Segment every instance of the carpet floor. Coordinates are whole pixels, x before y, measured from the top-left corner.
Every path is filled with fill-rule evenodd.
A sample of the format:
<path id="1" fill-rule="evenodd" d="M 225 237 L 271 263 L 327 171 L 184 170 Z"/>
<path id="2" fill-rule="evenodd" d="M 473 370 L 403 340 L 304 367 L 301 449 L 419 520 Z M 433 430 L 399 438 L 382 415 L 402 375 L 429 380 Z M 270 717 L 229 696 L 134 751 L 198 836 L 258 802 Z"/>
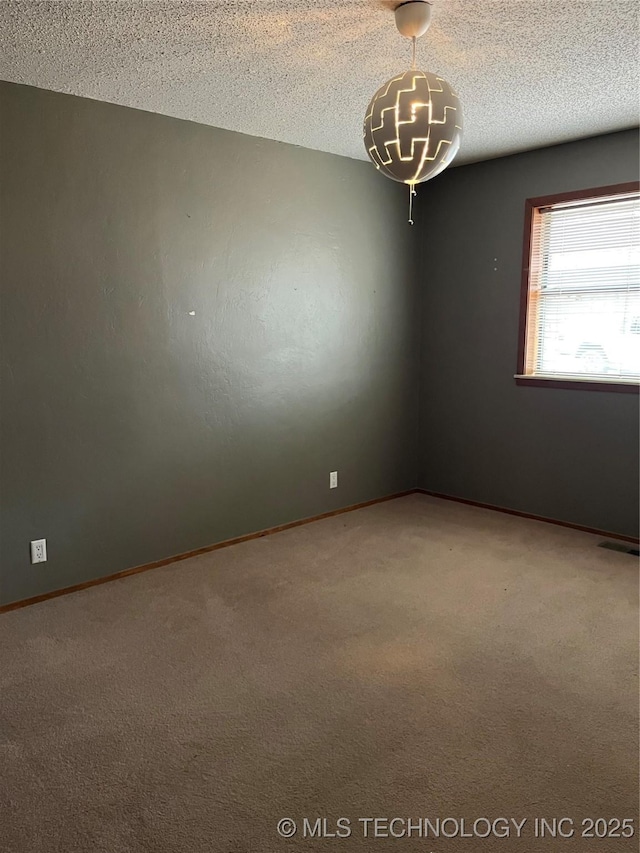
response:
<path id="1" fill-rule="evenodd" d="M 413 494 L 0 616 L 0 850 L 4 853 L 215 853 L 332 850 L 535 853 L 567 849 L 582 853 L 625 853 L 638 850 L 638 564 L 632 556 L 599 548 L 596 536 Z M 277 834 L 283 817 L 297 822 L 291 839 Z M 559 826 L 567 839 L 551 838 L 553 819 L 568 818 Z M 588 819 L 605 819 L 592 829 L 606 838 L 590 838 Z M 633 818 L 634 838 L 621 823 Z M 542 838 L 539 818 L 548 819 Z"/>

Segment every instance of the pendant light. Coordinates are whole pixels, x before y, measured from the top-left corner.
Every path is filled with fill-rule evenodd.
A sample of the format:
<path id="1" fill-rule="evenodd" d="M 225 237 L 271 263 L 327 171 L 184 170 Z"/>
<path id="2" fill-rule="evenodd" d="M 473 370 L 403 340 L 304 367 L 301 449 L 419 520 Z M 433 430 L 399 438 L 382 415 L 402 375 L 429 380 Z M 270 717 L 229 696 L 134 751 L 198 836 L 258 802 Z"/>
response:
<path id="1" fill-rule="evenodd" d="M 425 0 L 408 0 L 395 9 L 396 26 L 402 35 L 412 40 L 412 68 L 389 79 L 374 95 L 367 109 L 364 121 L 364 142 L 368 155 L 376 167 L 389 178 L 409 186 L 409 223 L 413 226 L 412 203 L 416 184 L 424 182 L 438 175 L 452 162 L 460 147 L 462 131 L 462 112 L 458 97 L 448 82 L 437 74 L 418 70 L 416 66 L 416 42 L 429 28 L 431 16 L 431 5 Z"/>

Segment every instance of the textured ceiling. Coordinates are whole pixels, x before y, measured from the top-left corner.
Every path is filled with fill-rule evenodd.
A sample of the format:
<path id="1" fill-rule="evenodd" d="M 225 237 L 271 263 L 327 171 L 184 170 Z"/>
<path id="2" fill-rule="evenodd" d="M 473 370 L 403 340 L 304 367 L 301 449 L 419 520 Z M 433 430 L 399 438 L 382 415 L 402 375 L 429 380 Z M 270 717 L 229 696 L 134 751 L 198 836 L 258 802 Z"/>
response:
<path id="1" fill-rule="evenodd" d="M 0 0 L 0 78 L 157 112 L 365 160 L 361 124 L 370 97 L 387 78 L 409 66 L 409 44 L 397 33 L 392 12 L 395 0 L 172 0 L 115 0 L 44 2 Z M 433 25 L 419 44 L 418 66 L 440 73 L 458 89 L 465 115 L 465 134 L 458 162 L 467 162 L 632 126 L 638 123 L 639 35 L 638 3 L 628 0 L 433 0 Z"/>

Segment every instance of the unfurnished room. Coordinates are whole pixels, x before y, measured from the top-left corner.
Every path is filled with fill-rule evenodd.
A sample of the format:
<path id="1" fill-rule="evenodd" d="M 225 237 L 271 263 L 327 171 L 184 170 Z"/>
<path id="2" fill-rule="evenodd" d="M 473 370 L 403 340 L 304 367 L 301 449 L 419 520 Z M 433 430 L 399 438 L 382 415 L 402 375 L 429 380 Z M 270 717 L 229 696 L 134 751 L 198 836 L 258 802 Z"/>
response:
<path id="1" fill-rule="evenodd" d="M 300 853 L 304 851 L 463 853 L 636 853 L 639 843 L 640 5 L 624 0 L 0 0 L 0 853 Z"/>

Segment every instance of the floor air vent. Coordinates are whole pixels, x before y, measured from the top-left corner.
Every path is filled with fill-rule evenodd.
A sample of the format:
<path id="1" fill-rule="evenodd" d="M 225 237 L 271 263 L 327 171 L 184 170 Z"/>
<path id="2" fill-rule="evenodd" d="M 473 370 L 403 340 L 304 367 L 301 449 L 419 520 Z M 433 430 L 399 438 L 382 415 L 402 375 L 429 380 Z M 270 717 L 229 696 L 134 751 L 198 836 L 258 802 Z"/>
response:
<path id="1" fill-rule="evenodd" d="M 636 556 L 640 556 L 640 551 L 637 547 L 621 542 L 603 541 L 598 544 L 598 547 L 600 547 L 619 552 L 625 553 Z"/>

